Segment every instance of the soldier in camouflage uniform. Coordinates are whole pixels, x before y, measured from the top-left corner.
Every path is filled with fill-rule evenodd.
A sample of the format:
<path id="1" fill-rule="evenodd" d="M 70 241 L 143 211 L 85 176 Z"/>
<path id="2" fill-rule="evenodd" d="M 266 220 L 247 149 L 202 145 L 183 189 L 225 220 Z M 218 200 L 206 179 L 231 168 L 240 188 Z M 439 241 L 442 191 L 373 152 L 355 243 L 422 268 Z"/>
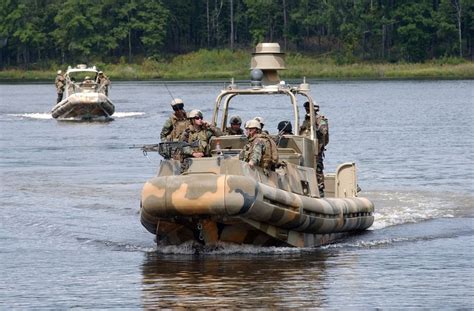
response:
<path id="1" fill-rule="evenodd" d="M 280 121 L 277 127 L 279 133 L 278 134 L 279 136 L 284 135 L 294 135 L 292 131 L 292 125 L 290 121 Z"/>
<path id="2" fill-rule="evenodd" d="M 239 116 L 232 116 L 230 119 L 230 126 L 226 128 L 225 133 L 227 135 L 243 135 L 244 133 L 241 127 L 242 120 L 241 119 Z"/>
<path id="3" fill-rule="evenodd" d="M 189 120 L 186 117 L 186 113 L 184 109 L 184 104 L 182 99 L 176 98 L 171 101 L 171 105 L 174 111 L 174 112 L 168 119 L 163 126 L 160 136 L 162 142 L 167 142 L 178 141 L 185 130 L 190 124 Z"/>
<path id="4" fill-rule="evenodd" d="M 319 114 L 319 106 L 314 104 L 315 122 L 315 126 L 318 143 L 318 150 L 316 150 L 315 154 L 316 170 L 316 174 L 320 196 L 324 198 L 324 165 L 323 163 L 325 147 L 329 142 L 328 119 L 324 116 Z M 304 120 L 299 132 L 300 135 L 305 135 L 310 136 L 310 111 L 309 102 L 305 102 L 304 105 L 306 112 L 305 120 Z"/>
<path id="5" fill-rule="evenodd" d="M 246 122 L 246 127 L 248 142 L 244 147 L 239 156 L 239 159 L 248 162 L 250 167 L 260 166 L 265 170 L 274 170 L 278 159 L 278 154 L 275 142 L 268 135 L 261 132 L 261 123 L 254 119 Z"/>
<path id="6" fill-rule="evenodd" d="M 104 90 L 104 93 L 107 97 L 108 95 L 108 91 L 110 84 L 110 79 L 101 71 L 98 72 L 97 82 L 99 85 L 101 87 L 99 88 Z"/>
<path id="7" fill-rule="evenodd" d="M 266 130 L 263 130 L 265 123 L 263 117 L 258 116 L 260 117 L 255 117 L 254 120 L 256 120 L 260 122 L 261 127 L 260 131 L 263 133 L 269 134 L 270 133 Z"/>
<path id="8" fill-rule="evenodd" d="M 203 120 L 203 113 L 199 110 L 192 110 L 188 116 L 190 123 L 181 136 L 180 140 L 188 143 L 192 143 L 199 140 L 199 145 L 195 148 L 188 146 L 183 148 L 182 153 L 183 157 L 193 157 L 197 158 L 210 156 L 210 149 L 209 142 L 212 136 L 220 136 L 220 134 L 215 127 L 211 126 L 207 122 Z"/>
<path id="9" fill-rule="evenodd" d="M 55 84 L 57 92 L 57 103 L 61 102 L 62 100 L 65 87 L 65 79 L 63 75 L 61 70 L 57 70 L 57 75 L 55 80 Z"/>

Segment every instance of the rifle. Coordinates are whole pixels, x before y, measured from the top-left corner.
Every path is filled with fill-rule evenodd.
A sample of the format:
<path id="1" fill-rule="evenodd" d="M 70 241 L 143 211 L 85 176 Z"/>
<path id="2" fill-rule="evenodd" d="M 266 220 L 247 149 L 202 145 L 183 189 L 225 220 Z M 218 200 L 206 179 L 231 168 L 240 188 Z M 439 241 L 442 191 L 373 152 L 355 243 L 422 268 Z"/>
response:
<path id="1" fill-rule="evenodd" d="M 181 154 L 184 147 L 189 147 L 194 148 L 199 146 L 199 141 L 195 141 L 191 143 L 178 141 L 176 142 L 164 142 L 156 144 L 136 145 L 129 147 L 131 149 L 137 148 L 142 150 L 144 155 L 151 151 L 157 151 L 165 160 L 172 159 L 179 159 Z"/>

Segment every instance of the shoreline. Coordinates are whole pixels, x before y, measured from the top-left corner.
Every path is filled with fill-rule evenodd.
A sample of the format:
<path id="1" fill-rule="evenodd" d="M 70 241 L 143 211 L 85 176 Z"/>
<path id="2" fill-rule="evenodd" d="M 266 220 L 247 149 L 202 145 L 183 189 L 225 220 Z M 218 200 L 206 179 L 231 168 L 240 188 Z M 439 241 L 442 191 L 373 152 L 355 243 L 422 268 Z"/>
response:
<path id="1" fill-rule="evenodd" d="M 303 78 L 306 78 L 307 83 L 330 81 L 407 81 L 434 81 L 438 80 L 442 81 L 457 80 L 474 80 L 474 77 L 442 77 L 439 76 L 435 77 L 393 77 L 385 78 L 359 77 L 355 78 L 347 77 L 326 77 L 322 78 L 316 77 L 309 77 L 294 78 L 286 79 L 281 76 L 281 80 L 291 84 L 298 84 L 302 82 Z M 111 82 L 155 82 L 158 84 L 162 83 L 175 84 L 190 84 L 197 83 L 201 84 L 206 83 L 210 84 L 225 83 L 230 83 L 232 78 L 210 79 L 205 80 L 203 79 L 122 79 L 112 78 Z M 54 83 L 54 78 L 42 79 L 32 78 L 18 79 L 0 78 L 0 84 L 15 84 L 32 83 L 45 84 Z M 234 79 L 234 83 L 239 84 L 249 83 L 250 78 L 248 79 Z"/>
<path id="2" fill-rule="evenodd" d="M 474 62 L 458 59 L 435 60 L 423 63 L 380 63 L 358 62 L 350 64 L 338 64 L 333 59 L 312 57 L 299 54 L 288 54 L 285 59 L 287 69 L 279 71 L 280 79 L 285 80 L 300 80 L 304 77 L 308 80 L 455 80 L 474 79 Z M 161 62 L 154 60 L 146 59 L 139 63 L 130 63 L 107 64 L 99 62 L 88 62 L 89 66 L 95 65 L 101 70 L 113 81 L 224 81 L 237 80 L 248 81 L 250 77 L 250 65 L 247 53 L 225 51 L 209 51 L 205 50 L 177 56 L 170 60 Z M 57 70 L 61 69 L 64 73 L 69 65 L 74 66 L 76 64 L 64 64 L 62 65 L 37 66 L 32 70 L 25 70 L 17 67 L 0 70 L 0 82 L 45 82 L 54 81 Z"/>

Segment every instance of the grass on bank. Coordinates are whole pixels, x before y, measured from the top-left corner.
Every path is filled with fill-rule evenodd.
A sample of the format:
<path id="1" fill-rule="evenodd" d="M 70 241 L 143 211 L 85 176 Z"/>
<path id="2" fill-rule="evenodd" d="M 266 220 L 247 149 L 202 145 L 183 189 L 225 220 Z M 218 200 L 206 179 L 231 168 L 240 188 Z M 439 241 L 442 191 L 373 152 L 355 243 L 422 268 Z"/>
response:
<path id="1" fill-rule="evenodd" d="M 299 79 L 303 77 L 317 79 L 455 79 L 474 79 L 474 62 L 459 60 L 439 60 L 423 63 L 371 63 L 365 62 L 340 65 L 330 58 L 321 58 L 308 56 L 297 53 L 287 53 L 286 58 L 286 69 L 279 74 L 284 79 Z M 111 80 L 151 80 L 155 79 L 172 80 L 228 80 L 233 77 L 237 79 L 248 79 L 251 55 L 246 51 L 214 50 L 202 50 L 177 56 L 169 61 L 158 61 L 147 59 L 138 64 L 129 64 L 125 63 L 113 64 L 93 63 L 88 65 L 95 65 L 109 76 Z M 68 65 L 74 66 L 76 64 L 67 64 L 43 70 L 35 70 L 7 69 L 0 71 L 0 79 L 5 81 L 12 80 L 37 81 L 54 80 L 57 69 L 66 70 Z"/>

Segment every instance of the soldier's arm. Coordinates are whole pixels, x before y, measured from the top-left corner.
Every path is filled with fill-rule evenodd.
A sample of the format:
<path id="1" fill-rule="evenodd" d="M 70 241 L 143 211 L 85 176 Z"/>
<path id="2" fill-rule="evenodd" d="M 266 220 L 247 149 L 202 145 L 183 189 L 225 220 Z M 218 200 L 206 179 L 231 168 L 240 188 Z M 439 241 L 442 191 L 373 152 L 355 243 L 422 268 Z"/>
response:
<path id="1" fill-rule="evenodd" d="M 182 148 L 182 151 L 183 155 L 188 156 L 186 157 L 191 157 L 193 156 L 193 152 L 194 152 L 192 147 L 188 146 L 186 146 Z"/>
<path id="2" fill-rule="evenodd" d="M 173 128 L 172 122 L 170 117 L 169 117 L 163 126 L 163 127 L 161 131 L 160 137 L 161 141 L 166 141 L 167 139 L 167 137 L 171 132 Z"/>
<path id="3" fill-rule="evenodd" d="M 261 163 L 263 152 L 264 154 L 264 145 L 263 141 L 260 140 L 256 142 L 253 148 L 252 154 L 250 155 L 249 164 L 251 167 L 256 166 L 257 166 Z"/>

